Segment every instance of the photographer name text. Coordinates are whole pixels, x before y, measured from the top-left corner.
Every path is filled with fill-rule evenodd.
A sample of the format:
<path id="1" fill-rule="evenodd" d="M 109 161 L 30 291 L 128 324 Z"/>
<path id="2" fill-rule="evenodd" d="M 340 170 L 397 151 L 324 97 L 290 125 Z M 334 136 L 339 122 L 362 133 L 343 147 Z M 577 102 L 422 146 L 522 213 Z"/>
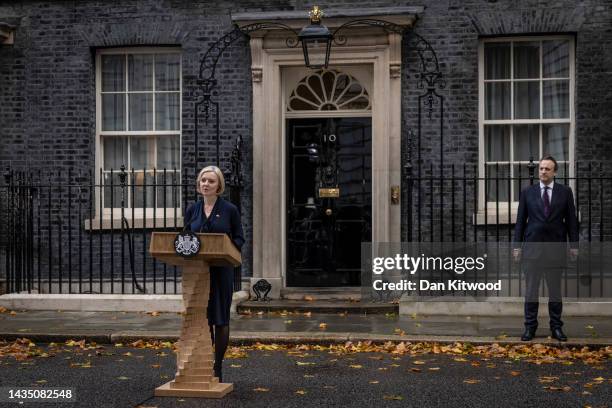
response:
<path id="1" fill-rule="evenodd" d="M 433 282 L 423 279 L 421 279 L 417 282 L 406 280 L 401 280 L 398 282 L 389 282 L 381 280 L 375 280 L 371 283 L 374 290 L 381 291 L 403 291 L 407 290 L 412 291 L 416 290 L 427 291 L 447 291 L 445 290 L 470 291 L 478 290 L 483 291 L 501 291 L 501 280 L 494 282 L 469 282 L 462 280 L 448 280 L 445 282 Z"/>

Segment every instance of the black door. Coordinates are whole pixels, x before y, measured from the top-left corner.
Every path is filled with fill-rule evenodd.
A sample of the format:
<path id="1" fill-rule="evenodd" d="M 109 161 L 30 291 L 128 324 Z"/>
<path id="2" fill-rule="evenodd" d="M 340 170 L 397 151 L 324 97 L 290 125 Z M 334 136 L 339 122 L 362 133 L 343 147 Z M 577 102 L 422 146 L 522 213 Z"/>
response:
<path id="1" fill-rule="evenodd" d="M 360 286 L 360 262 L 361 242 L 371 242 L 371 118 L 313 118 L 309 119 L 288 119 L 287 124 L 287 211 L 287 286 L 300 287 L 323 286 Z"/>

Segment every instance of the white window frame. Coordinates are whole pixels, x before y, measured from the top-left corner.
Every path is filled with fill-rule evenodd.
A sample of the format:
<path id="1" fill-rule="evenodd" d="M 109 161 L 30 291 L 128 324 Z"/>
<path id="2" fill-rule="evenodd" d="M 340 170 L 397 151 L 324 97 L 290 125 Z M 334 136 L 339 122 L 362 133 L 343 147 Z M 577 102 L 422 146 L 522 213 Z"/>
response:
<path id="1" fill-rule="evenodd" d="M 100 175 L 104 172 L 103 165 L 104 152 L 102 138 L 106 136 L 147 136 L 156 137 L 162 135 L 179 135 L 179 152 L 182 152 L 182 138 L 183 88 L 182 57 L 180 61 L 179 70 L 180 74 L 179 83 L 179 129 L 175 131 L 133 131 L 127 130 L 129 124 L 128 111 L 130 105 L 126 102 L 126 130 L 122 131 L 102 131 L 102 123 L 101 60 L 103 55 L 132 54 L 182 54 L 181 48 L 173 47 L 131 47 L 127 48 L 113 48 L 96 50 L 95 59 L 96 127 L 95 142 L 95 177 L 96 191 L 95 198 L 96 218 L 85 223 L 85 227 L 93 229 L 121 228 L 121 207 L 104 207 L 103 200 Z M 142 207 L 125 207 L 124 215 L 128 220 L 134 217 L 133 221 L 134 227 L 153 227 L 154 223 L 158 227 L 164 227 L 164 214 L 167 227 L 182 226 L 182 213 L 181 209 L 182 191 L 178 191 L 177 196 L 178 203 L 176 208 L 170 207 L 147 207 L 145 212 Z M 182 174 L 182 154 L 179 154 L 179 162 L 177 170 L 179 176 L 176 180 L 180 185 Z M 131 194 L 131 186 L 129 182 L 131 175 L 131 169 L 126 169 L 128 176 L 127 194 Z M 167 174 L 170 181 L 173 171 L 169 170 Z M 155 96 L 153 98 L 153 112 L 155 112 Z M 163 169 L 157 169 L 157 174 L 163 174 Z M 155 83 L 151 92 L 155 95 Z M 174 226 L 175 216 L 177 221 Z M 155 126 L 155 119 L 152 125 Z M 126 64 L 126 73 L 128 68 Z"/>
<path id="2" fill-rule="evenodd" d="M 516 222 L 516 215 L 518 208 L 518 201 L 512 201 L 508 206 L 508 201 L 492 202 L 485 202 L 485 183 L 483 179 L 485 175 L 485 125 L 548 124 L 558 124 L 565 123 L 569 124 L 568 149 L 568 164 L 568 172 L 567 177 L 573 178 L 575 173 L 574 164 L 575 134 L 575 37 L 570 35 L 538 35 L 536 36 L 494 37 L 480 39 L 478 50 L 479 125 L 479 161 L 478 210 L 474 222 L 478 224 L 507 224 L 509 216 L 512 224 Z M 512 42 L 543 41 L 548 40 L 569 40 L 569 119 L 519 119 L 485 120 L 485 85 L 484 44 L 492 42 Z M 542 52 L 540 52 L 540 72 L 539 76 L 540 88 L 540 117 L 543 115 L 542 103 L 543 93 Z M 510 91 L 510 118 L 514 117 L 514 83 L 522 80 L 512 79 Z M 511 78 L 513 78 L 514 62 L 513 52 L 511 50 Z M 510 140 L 510 155 L 513 156 L 512 130 Z M 526 163 L 522 162 L 498 162 L 502 164 L 511 164 Z M 534 177 L 538 182 L 538 170 L 536 166 Z M 503 80 L 488 80 L 486 82 L 500 82 Z M 536 165 L 540 157 L 534 157 Z M 546 80 L 554 80 L 557 78 L 546 78 Z M 485 203 L 487 216 L 485 221 Z M 540 150 L 542 149 L 540 136 Z M 575 184 L 570 180 L 570 185 Z M 514 186 L 510 189 L 513 193 Z"/>

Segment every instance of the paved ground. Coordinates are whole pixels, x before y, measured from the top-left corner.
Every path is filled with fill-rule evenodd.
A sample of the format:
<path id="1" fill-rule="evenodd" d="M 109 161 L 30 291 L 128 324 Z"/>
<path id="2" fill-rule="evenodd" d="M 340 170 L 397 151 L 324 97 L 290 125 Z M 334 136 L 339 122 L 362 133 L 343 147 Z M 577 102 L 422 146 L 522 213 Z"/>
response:
<path id="1" fill-rule="evenodd" d="M 399 316 L 393 313 L 383 314 L 345 314 L 261 312 L 234 316 L 231 321 L 231 336 L 233 342 L 276 341 L 281 342 L 319 341 L 374 340 L 452 341 L 489 342 L 517 342 L 522 330 L 522 319 L 518 317 L 416 316 Z M 10 339 L 26 337 L 39 341 L 59 341 L 71 338 L 85 338 L 103 343 L 144 338 L 174 339 L 178 338 L 181 315 L 174 313 L 165 313 L 154 315 L 143 313 L 103 312 L 17 311 L 13 313 L 0 313 L 0 338 Z M 592 317 L 567 317 L 564 329 L 570 340 L 570 344 L 612 344 L 612 319 Z M 546 319 L 542 318 L 536 341 L 541 342 L 551 342 Z"/>
<path id="2" fill-rule="evenodd" d="M 74 404 L 50 404 L 30 403 L 23 406 L 118 407 L 268 407 L 341 406 L 362 407 L 393 406 L 402 407 L 560 407 L 609 406 L 612 398 L 612 366 L 609 361 L 592 364 L 575 361 L 572 365 L 558 364 L 536 364 L 523 360 L 511 360 L 502 358 L 435 354 L 394 356 L 386 353 L 363 353 L 337 355 L 324 351 L 290 352 L 284 351 L 248 351 L 245 357 L 225 359 L 225 381 L 234 383 L 236 389 L 223 400 L 207 400 L 169 397 L 153 398 L 153 389 L 173 377 L 175 360 L 173 352 L 169 349 L 155 350 L 108 346 L 97 350 L 80 350 L 73 347 L 58 346 L 45 349 L 52 357 L 17 361 L 10 357 L 0 357 L 0 385 L 5 386 L 38 387 L 71 387 L 76 390 L 78 402 Z M 14 407 L 19 405 L 0 403 L 0 407 Z"/>

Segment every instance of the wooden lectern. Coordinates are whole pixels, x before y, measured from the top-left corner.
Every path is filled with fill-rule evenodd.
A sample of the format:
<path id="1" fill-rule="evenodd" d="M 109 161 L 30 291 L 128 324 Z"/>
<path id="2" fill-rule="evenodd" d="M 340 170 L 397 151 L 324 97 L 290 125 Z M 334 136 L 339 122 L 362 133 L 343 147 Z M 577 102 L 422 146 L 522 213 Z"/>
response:
<path id="1" fill-rule="evenodd" d="M 185 258 L 175 253 L 174 242 L 177 233 L 169 232 L 153 232 L 150 245 L 150 252 L 152 256 L 165 263 L 182 267 L 182 289 L 185 311 L 180 338 L 177 344 L 177 371 L 175 379 L 155 389 L 155 396 L 166 396 L 220 398 L 233 390 L 233 383 L 219 383 L 218 378 L 213 376 L 213 351 L 207 317 L 207 308 L 209 297 L 210 284 L 209 265 L 238 266 L 241 262 L 241 254 L 226 234 L 197 234 L 202 244 L 199 253 L 193 257 Z"/>

